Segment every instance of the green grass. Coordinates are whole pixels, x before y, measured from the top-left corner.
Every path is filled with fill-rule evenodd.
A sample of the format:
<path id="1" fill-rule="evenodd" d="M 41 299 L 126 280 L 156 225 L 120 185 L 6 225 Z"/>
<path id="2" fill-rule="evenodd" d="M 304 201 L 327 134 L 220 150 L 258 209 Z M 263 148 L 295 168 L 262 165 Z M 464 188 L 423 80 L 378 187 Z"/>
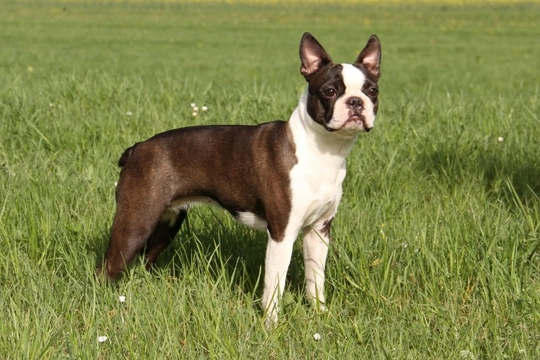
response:
<path id="1" fill-rule="evenodd" d="M 99 359 L 140 358 L 409 359 L 535 359 L 540 357 L 540 163 L 539 5 L 407 5 L 268 5 L 138 2 L 68 2 L 8 1 L 0 5 L 0 317 L 0 359 L 66 358 Z M 338 62 L 352 62 L 372 32 L 380 36 L 383 47 L 380 111 L 374 132 L 360 138 L 349 159 L 343 201 L 334 224 L 327 278 L 329 313 L 319 315 L 305 303 L 300 245 L 294 252 L 279 327 L 268 332 L 263 326 L 260 298 L 266 235 L 238 225 L 222 211 L 196 208 L 175 242 L 161 257 L 156 271 L 149 273 L 135 265 L 115 288 L 94 281 L 94 266 L 105 250 L 114 209 L 114 184 L 119 174 L 115 164 L 123 149 L 162 130 L 193 124 L 256 123 L 290 116 L 305 83 L 299 73 L 298 43 L 303 31 L 311 31 Z M 209 111 L 192 118 L 190 102 L 209 106 Z M 106 343 L 97 343 L 100 335 L 108 336 Z"/>

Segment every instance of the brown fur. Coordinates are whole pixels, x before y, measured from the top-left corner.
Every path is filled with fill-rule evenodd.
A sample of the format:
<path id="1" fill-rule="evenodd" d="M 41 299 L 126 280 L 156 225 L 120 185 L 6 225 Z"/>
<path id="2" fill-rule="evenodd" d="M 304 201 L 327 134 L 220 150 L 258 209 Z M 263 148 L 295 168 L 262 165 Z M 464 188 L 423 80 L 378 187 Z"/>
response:
<path id="1" fill-rule="evenodd" d="M 205 126 L 184 128 L 164 132 L 125 150 L 118 163 L 122 168 L 116 192 L 117 210 L 112 226 L 110 243 L 106 255 L 106 276 L 113 280 L 137 254 L 145 249 L 149 266 L 169 244 L 180 228 L 188 210 L 184 207 L 176 213 L 168 209 L 184 204 L 192 199 L 211 199 L 235 216 L 240 212 L 250 212 L 267 221 L 270 234 L 277 242 L 282 239 L 288 222 L 291 203 L 289 171 L 296 163 L 294 143 L 286 122 L 277 121 L 254 126 Z"/>

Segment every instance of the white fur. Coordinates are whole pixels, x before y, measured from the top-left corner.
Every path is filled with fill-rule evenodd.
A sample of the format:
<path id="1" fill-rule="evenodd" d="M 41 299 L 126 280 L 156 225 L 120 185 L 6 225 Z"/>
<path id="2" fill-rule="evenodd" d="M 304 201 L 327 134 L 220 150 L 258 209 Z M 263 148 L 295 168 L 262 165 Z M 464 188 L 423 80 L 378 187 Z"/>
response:
<path id="1" fill-rule="evenodd" d="M 281 242 L 276 242 L 269 236 L 266 258 L 265 283 L 262 301 L 264 307 L 267 311 L 267 326 L 277 321 L 278 303 L 285 286 L 285 280 L 291 257 L 292 247 L 300 230 L 304 231 L 304 255 L 307 296 L 315 301 L 320 310 L 324 310 L 324 272 L 330 237 L 320 232 L 328 221 L 335 216 L 342 194 L 342 183 L 346 174 L 346 166 L 345 159 L 354 144 L 358 130 L 344 135 L 341 131 L 330 132 L 312 119 L 307 112 L 307 89 L 288 122 L 295 142 L 297 163 L 290 172 L 292 203 L 289 221 L 285 237 Z M 356 89 L 362 79 L 354 73 L 352 81 L 346 81 L 347 86 L 354 86 L 353 90 L 347 89 L 345 96 L 359 96 Z M 342 103 L 336 111 L 342 113 Z M 368 98 L 367 103 L 372 104 Z"/>
<path id="2" fill-rule="evenodd" d="M 264 230 L 266 229 L 268 224 L 266 220 L 261 218 L 250 212 L 240 212 L 237 217 L 237 220 L 241 223 L 255 229 L 260 230 Z"/>
<path id="3" fill-rule="evenodd" d="M 177 211 L 181 209 L 188 209 L 192 206 L 197 205 L 208 205 L 219 206 L 219 204 L 214 200 L 208 197 L 200 196 L 192 196 L 190 197 L 184 197 L 177 201 L 172 204 L 169 208 L 169 210 Z"/>
<path id="4" fill-rule="evenodd" d="M 161 217 L 160 222 L 168 222 L 170 227 L 174 226 L 178 216 L 179 211 L 183 210 L 187 210 L 191 207 L 195 205 L 206 205 L 219 206 L 219 204 L 215 201 L 210 198 L 201 196 L 184 197 L 179 201 L 175 202 L 165 211 Z"/>
<path id="5" fill-rule="evenodd" d="M 167 209 L 161 217 L 160 222 L 167 222 L 169 227 L 173 227 L 175 224 L 177 220 L 178 214 L 179 209 Z"/>

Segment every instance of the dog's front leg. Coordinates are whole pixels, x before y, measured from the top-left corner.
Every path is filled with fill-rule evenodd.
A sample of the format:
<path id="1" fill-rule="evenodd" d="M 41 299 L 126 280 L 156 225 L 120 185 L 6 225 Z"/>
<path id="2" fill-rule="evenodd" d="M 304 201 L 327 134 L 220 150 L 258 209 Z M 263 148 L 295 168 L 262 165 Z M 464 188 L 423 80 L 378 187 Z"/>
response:
<path id="1" fill-rule="evenodd" d="M 285 287 L 287 271 L 290 263 L 293 249 L 293 245 L 298 232 L 290 236 L 284 236 L 282 241 L 274 240 L 269 232 L 265 263 L 265 268 L 264 287 L 262 299 L 262 306 L 266 313 L 266 318 L 265 323 L 267 327 L 271 327 L 277 323 L 279 308 L 279 303 Z"/>
<path id="2" fill-rule="evenodd" d="M 303 241 L 303 252 L 305 269 L 306 287 L 306 293 L 307 297 L 319 311 L 326 311 L 325 302 L 324 286 L 325 278 L 325 265 L 328 252 L 328 248 L 330 241 L 330 230 L 332 218 L 317 225 L 311 226 L 303 229 L 304 236 Z"/>

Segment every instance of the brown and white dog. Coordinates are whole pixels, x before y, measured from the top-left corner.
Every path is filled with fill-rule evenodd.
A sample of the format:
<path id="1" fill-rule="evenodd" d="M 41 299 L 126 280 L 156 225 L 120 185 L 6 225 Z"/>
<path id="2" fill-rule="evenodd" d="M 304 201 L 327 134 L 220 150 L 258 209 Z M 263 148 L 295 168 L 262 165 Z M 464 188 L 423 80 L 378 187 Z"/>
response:
<path id="1" fill-rule="evenodd" d="M 304 33 L 300 45 L 301 71 L 308 85 L 289 121 L 275 121 L 252 126 L 197 126 L 166 131 L 126 149 L 118 163 L 122 168 L 116 191 L 117 207 L 103 269 L 99 266 L 98 273 L 105 272 L 108 279 L 115 279 L 140 251 L 144 251 L 149 267 L 177 234 L 192 204 L 216 204 L 227 210 L 241 223 L 268 232 L 262 305 L 266 311 L 268 326 L 277 320 L 279 299 L 284 290 L 287 271 L 297 234 L 302 230 L 307 294 L 320 310 L 324 310 L 324 291 L 325 265 L 330 237 L 331 223 L 340 202 L 346 170 L 345 160 L 359 133 L 371 131 L 378 108 L 378 80 L 380 76 L 381 47 L 377 37 L 373 34 L 353 64 L 335 64 L 317 40 L 310 33 Z"/>

